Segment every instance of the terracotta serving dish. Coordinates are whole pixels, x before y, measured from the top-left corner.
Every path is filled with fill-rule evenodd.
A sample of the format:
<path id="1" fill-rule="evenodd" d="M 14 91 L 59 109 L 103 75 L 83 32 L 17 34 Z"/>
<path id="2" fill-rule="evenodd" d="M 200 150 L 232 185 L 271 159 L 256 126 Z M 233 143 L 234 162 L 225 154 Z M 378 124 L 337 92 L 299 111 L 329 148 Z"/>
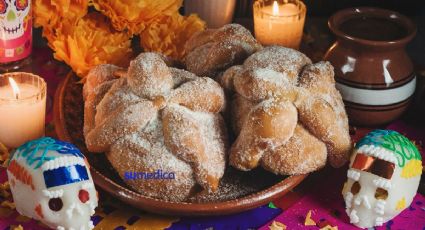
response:
<path id="1" fill-rule="evenodd" d="M 128 188 L 117 174 L 103 154 L 90 153 L 86 148 L 83 135 L 83 111 L 82 84 L 77 83 L 80 79 L 72 73 L 69 73 L 56 92 L 54 107 L 55 126 L 58 137 L 63 140 L 68 141 L 76 145 L 85 155 L 88 159 L 91 166 L 91 172 L 95 183 L 100 188 L 126 203 L 135 207 L 148 211 L 161 214 L 172 215 L 218 215 L 229 214 L 251 209 L 266 204 L 276 198 L 285 194 L 301 182 L 308 175 L 300 175 L 287 177 L 281 176 L 277 176 L 264 170 L 260 169 L 253 170 L 249 172 L 241 172 L 228 167 L 222 180 L 217 194 L 213 196 L 209 196 L 197 197 L 186 202 L 170 202 L 148 197 L 135 192 Z"/>
<path id="2" fill-rule="evenodd" d="M 369 7 L 361 7 L 342 10 L 331 16 L 328 22 L 329 27 L 336 36 L 336 42 L 331 46 L 326 54 L 325 59 L 330 61 L 335 69 L 336 86 L 342 94 L 348 115 L 351 124 L 366 126 L 373 126 L 385 124 L 399 117 L 408 107 L 415 89 L 416 79 L 411 61 L 405 50 L 407 43 L 412 40 L 416 33 L 416 27 L 407 17 L 393 11 Z"/>

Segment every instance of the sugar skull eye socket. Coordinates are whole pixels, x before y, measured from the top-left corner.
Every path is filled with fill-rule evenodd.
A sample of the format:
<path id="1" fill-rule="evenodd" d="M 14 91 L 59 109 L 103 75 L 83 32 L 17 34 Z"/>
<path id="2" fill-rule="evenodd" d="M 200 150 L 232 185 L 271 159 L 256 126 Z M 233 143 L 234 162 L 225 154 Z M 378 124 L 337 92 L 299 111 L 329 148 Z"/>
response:
<path id="1" fill-rule="evenodd" d="M 16 9 L 20 11 L 21 11 L 25 10 L 28 6 L 28 0 L 16 0 L 15 3 Z"/>
<path id="2" fill-rule="evenodd" d="M 360 186 L 359 182 L 355 181 L 357 182 L 354 182 L 351 188 L 351 192 L 354 196 L 355 195 L 361 190 L 361 186 Z"/>
<path id="3" fill-rule="evenodd" d="M 382 188 L 377 188 L 375 193 L 375 197 L 376 199 L 385 200 L 388 198 L 388 191 Z"/>
<path id="4" fill-rule="evenodd" d="M 61 210 L 63 206 L 63 203 L 61 198 L 51 198 L 48 203 L 49 207 L 51 210 L 56 212 Z"/>
<path id="5" fill-rule="evenodd" d="M 79 192 L 78 196 L 80 200 L 82 203 L 86 203 L 90 198 L 89 194 L 86 190 L 82 189 Z"/>
<path id="6" fill-rule="evenodd" d="M 375 159 L 375 158 L 366 155 L 362 153 L 358 153 L 353 163 L 352 168 L 359 169 L 357 170 L 367 171 L 373 163 Z"/>
<path id="7" fill-rule="evenodd" d="M 377 159 L 371 156 L 368 156 L 364 154 L 360 153 L 358 153 L 353 163 L 352 168 L 368 172 L 387 179 L 391 179 L 392 176 L 394 171 L 395 166 L 394 163 L 389 162 L 381 159 Z"/>
<path id="8" fill-rule="evenodd" d="M 7 2 L 4 0 L 0 0 L 0 14 L 5 14 L 8 6 Z"/>
<path id="9" fill-rule="evenodd" d="M 379 159 L 376 159 L 373 164 L 369 171 L 374 174 L 387 179 L 391 179 L 392 176 L 394 171 L 395 166 L 393 163 Z"/>

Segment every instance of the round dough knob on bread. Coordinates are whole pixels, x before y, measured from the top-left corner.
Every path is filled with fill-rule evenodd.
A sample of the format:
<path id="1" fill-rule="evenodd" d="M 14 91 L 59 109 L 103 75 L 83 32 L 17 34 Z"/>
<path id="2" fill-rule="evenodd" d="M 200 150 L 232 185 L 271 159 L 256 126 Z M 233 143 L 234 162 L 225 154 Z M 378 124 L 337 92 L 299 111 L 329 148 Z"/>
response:
<path id="1" fill-rule="evenodd" d="M 167 66 L 160 55 L 153 53 L 141 53 L 138 57 L 130 62 L 130 67 L 129 65 L 127 76 L 129 85 L 133 92 L 137 95 L 150 98 L 168 93 L 173 87 L 173 78 L 169 68 Z"/>
<path id="2" fill-rule="evenodd" d="M 186 107 L 195 111 L 200 111 L 216 113 L 221 112 L 225 104 L 225 98 L 223 90 L 219 84 L 213 80 L 209 78 L 203 77 L 183 84 L 178 88 L 173 91 L 170 97 L 170 102 L 182 105 Z"/>
<path id="3" fill-rule="evenodd" d="M 217 29 L 209 29 L 197 33 L 189 39 L 185 46 L 186 54 L 183 61 L 187 69 L 199 76 L 205 76 L 214 78 L 221 72 L 232 66 L 241 62 L 253 53 L 261 49 L 262 47 L 254 38 L 248 30 L 242 26 L 237 24 L 229 24 Z"/>
<path id="4" fill-rule="evenodd" d="M 243 125 L 238 137 L 230 150 L 230 164 L 235 167 L 241 170 L 249 170 L 258 166 L 258 164 L 264 152 L 269 151 L 285 143 L 293 134 L 297 121 L 297 112 L 295 107 L 289 102 L 280 102 L 271 99 L 262 102 L 256 106 L 249 112 L 248 116 Z"/>
<path id="5" fill-rule="evenodd" d="M 348 122 L 341 96 L 335 87 L 333 68 L 328 62 L 321 62 L 312 64 L 310 59 L 298 51 L 292 49 L 276 46 L 269 46 L 253 54 L 241 65 L 231 67 L 220 77 L 220 81 L 225 88 L 232 93 L 233 99 L 230 106 L 233 126 L 237 138 L 230 151 L 230 164 L 241 170 L 249 170 L 260 165 L 273 173 L 289 175 L 309 173 L 323 167 L 327 159 L 333 167 L 340 167 L 347 161 L 349 153 L 352 147 L 348 129 Z M 265 113 L 264 104 L 271 104 L 274 110 L 270 110 L 271 113 Z"/>
<path id="6" fill-rule="evenodd" d="M 120 73 L 120 78 L 112 80 L 113 82 L 100 90 L 88 90 L 85 102 L 87 111 L 91 113 L 85 124 L 85 139 L 88 150 L 92 152 L 105 152 L 107 157 L 111 164 L 128 185 L 137 192 L 148 196 L 171 201 L 180 201 L 187 200 L 198 192 L 208 193 L 216 191 L 223 175 L 226 163 L 226 145 L 227 135 L 223 120 L 220 113 L 225 105 L 224 91 L 218 83 L 208 78 L 201 78 L 189 72 L 167 66 L 162 55 L 154 53 L 143 53 L 130 63 L 129 69 L 124 73 Z M 165 173 L 173 173 L 174 178 L 150 180 L 141 178 L 131 179 L 126 178 L 126 173 L 153 173 L 159 170 Z M 104 82 L 94 74 L 89 79 L 88 84 Z"/>
<path id="7" fill-rule="evenodd" d="M 310 133 L 301 125 L 297 125 L 294 131 L 294 135 L 290 138 L 286 144 L 279 147 L 264 154 L 264 156 L 261 161 L 261 165 L 266 169 L 276 174 L 290 175 L 291 174 L 303 174 L 308 173 L 324 166 L 327 158 L 327 152 L 326 145 Z"/>

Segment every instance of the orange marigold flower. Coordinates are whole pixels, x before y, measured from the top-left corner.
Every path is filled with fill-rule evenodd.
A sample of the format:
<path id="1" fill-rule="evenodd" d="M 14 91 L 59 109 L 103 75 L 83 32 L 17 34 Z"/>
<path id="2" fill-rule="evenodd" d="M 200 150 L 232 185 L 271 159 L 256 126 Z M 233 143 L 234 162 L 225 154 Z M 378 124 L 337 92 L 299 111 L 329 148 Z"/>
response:
<path id="1" fill-rule="evenodd" d="M 74 22 L 69 20 L 64 20 L 55 30 L 55 35 L 51 41 L 49 41 L 49 45 L 54 51 L 54 57 L 58 60 L 66 62 L 72 68 L 75 73 L 81 77 L 85 76 L 91 68 L 99 64 L 108 63 L 119 65 L 126 65 L 132 54 L 130 38 L 128 34 L 116 31 L 111 28 L 109 20 L 99 13 L 93 12 Z"/>
<path id="2" fill-rule="evenodd" d="M 136 1 L 114 0 L 92 0 L 93 6 L 99 11 L 110 18 L 115 29 L 119 31 L 127 30 L 131 34 L 138 34 L 145 29 L 146 25 L 159 16 L 170 15 L 175 14 L 182 5 L 183 0 L 142 0 Z"/>
<path id="3" fill-rule="evenodd" d="M 89 0 L 33 0 L 32 3 L 34 18 L 34 26 L 39 27 L 56 26 L 59 21 L 63 18 L 70 19 L 78 19 L 82 17 L 87 14 Z"/>
<path id="4" fill-rule="evenodd" d="M 185 55 L 184 48 L 186 41 L 195 33 L 205 29 L 206 24 L 197 15 L 192 15 L 185 17 L 177 13 L 173 14 L 174 15 L 160 17 L 156 19 L 146 27 L 146 28 L 140 35 L 140 39 L 141 45 L 145 51 L 153 51 L 162 53 L 175 59 L 181 59 Z"/>
<path id="5" fill-rule="evenodd" d="M 33 6 L 34 24 L 35 27 L 43 27 L 43 35 L 49 42 L 53 41 L 55 34 L 55 30 L 63 20 L 74 21 L 74 22 L 82 17 L 87 14 L 89 0 L 33 0 L 32 2 Z"/>

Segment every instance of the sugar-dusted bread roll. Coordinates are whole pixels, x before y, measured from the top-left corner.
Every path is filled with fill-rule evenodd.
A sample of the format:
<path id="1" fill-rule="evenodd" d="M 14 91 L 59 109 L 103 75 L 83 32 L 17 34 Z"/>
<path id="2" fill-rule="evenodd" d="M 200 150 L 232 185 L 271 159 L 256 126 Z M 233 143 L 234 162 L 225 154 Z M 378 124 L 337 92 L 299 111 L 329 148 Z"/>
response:
<path id="1" fill-rule="evenodd" d="M 255 53 L 245 60 L 243 64 L 231 67 L 218 79 L 221 83 L 232 95 L 232 100 L 229 107 L 233 126 L 237 139 L 231 148 L 229 157 L 231 165 L 241 170 L 250 170 L 260 165 L 271 172 L 288 175 L 309 173 L 324 166 L 327 160 L 335 167 L 340 167 L 347 161 L 349 153 L 352 147 L 348 127 L 348 121 L 340 95 L 335 87 L 333 67 L 327 62 L 321 62 L 312 64 L 310 59 L 303 54 L 295 50 L 277 46 L 269 46 Z"/>
<path id="2" fill-rule="evenodd" d="M 229 24 L 217 29 L 209 29 L 197 33 L 189 39 L 185 46 L 186 54 L 183 61 L 187 70 L 194 73 L 199 76 L 206 76 L 214 78 L 221 72 L 225 70 L 232 65 L 239 64 L 253 53 L 261 49 L 262 47 L 247 29 L 238 24 Z"/>
<path id="3" fill-rule="evenodd" d="M 227 134 L 223 119 L 220 114 L 225 105 L 224 91 L 218 83 L 209 78 L 199 77 L 192 73 L 167 66 L 162 56 L 155 53 L 143 53 L 131 62 L 127 72 L 115 74 L 118 68 L 108 65 L 102 65 L 95 68 L 89 73 L 84 87 L 85 103 L 85 139 L 88 150 L 92 152 L 104 152 L 114 168 L 129 186 L 142 194 L 156 198 L 173 201 L 183 201 L 199 192 L 213 192 L 217 190 L 220 180 L 224 173 L 227 156 L 226 151 Z M 156 173 L 159 169 L 163 173 L 173 173 L 173 179 L 160 179 L 127 178 L 126 174 L 143 173 Z M 114 76 L 120 74 L 120 79 Z"/>

